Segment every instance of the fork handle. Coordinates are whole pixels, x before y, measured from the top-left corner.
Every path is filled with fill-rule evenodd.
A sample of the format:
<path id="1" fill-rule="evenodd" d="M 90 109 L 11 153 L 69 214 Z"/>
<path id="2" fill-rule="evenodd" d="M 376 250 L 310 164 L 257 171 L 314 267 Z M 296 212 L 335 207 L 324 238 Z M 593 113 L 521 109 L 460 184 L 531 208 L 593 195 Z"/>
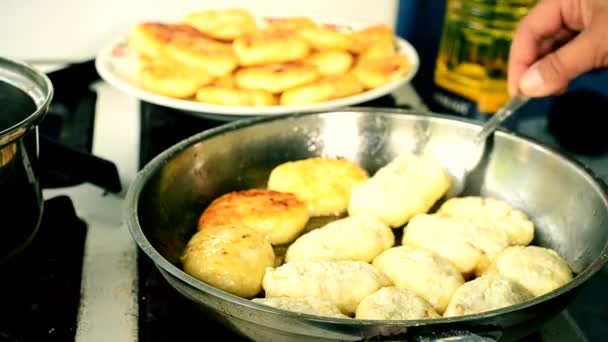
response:
<path id="1" fill-rule="evenodd" d="M 477 143 L 484 141 L 489 135 L 493 133 L 504 120 L 512 115 L 515 111 L 528 102 L 529 98 L 525 96 L 519 94 L 514 96 L 509 100 L 507 104 L 498 110 L 484 125 L 481 130 L 477 135 L 475 139 Z"/>

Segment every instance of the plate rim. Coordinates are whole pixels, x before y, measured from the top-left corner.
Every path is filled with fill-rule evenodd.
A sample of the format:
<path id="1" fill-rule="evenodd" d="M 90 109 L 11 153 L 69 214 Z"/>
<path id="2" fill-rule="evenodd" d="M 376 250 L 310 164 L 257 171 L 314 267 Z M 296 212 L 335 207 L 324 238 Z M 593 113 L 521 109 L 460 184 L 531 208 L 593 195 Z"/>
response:
<path id="1" fill-rule="evenodd" d="M 124 93 L 146 102 L 173 109 L 189 112 L 195 115 L 210 118 L 224 120 L 232 120 L 254 116 L 266 116 L 304 112 L 314 112 L 325 111 L 360 104 L 386 95 L 410 82 L 419 70 L 420 62 L 418 53 L 411 43 L 402 37 L 395 35 L 395 39 L 399 53 L 404 54 L 410 62 L 412 67 L 408 73 L 403 77 L 372 89 L 347 97 L 312 104 L 300 105 L 250 106 L 232 106 L 202 103 L 189 99 L 173 98 L 153 93 L 133 85 L 115 72 L 112 65 L 112 52 L 114 48 L 126 42 L 127 37 L 123 35 L 108 41 L 99 51 L 95 58 L 95 67 L 102 80 Z M 366 25 L 359 23 L 347 22 L 337 19 L 313 17 L 314 21 L 354 27 L 374 26 L 372 24 Z"/>

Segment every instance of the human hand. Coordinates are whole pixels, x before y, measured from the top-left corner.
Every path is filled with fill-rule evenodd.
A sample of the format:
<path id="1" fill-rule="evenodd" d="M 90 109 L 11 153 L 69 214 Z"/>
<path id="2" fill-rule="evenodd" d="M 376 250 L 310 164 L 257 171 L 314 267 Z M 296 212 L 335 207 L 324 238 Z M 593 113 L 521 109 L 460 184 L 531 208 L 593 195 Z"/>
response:
<path id="1" fill-rule="evenodd" d="M 508 73 L 508 85 L 511 96 L 517 93 L 532 97 L 540 97 L 563 92 L 570 81 L 583 73 L 591 70 L 608 66 L 608 0 L 541 0 L 519 24 L 514 36 L 510 51 Z"/>

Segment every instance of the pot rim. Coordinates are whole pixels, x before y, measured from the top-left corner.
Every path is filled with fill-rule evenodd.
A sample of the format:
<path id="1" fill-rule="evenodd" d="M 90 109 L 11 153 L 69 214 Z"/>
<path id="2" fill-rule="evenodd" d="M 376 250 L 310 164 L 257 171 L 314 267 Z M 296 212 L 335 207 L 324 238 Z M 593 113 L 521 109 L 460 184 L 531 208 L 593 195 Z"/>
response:
<path id="1" fill-rule="evenodd" d="M 314 324 L 320 322 L 346 326 L 368 327 L 373 326 L 425 326 L 450 323 L 468 323 L 472 321 L 492 318 L 543 303 L 565 294 L 579 287 L 603 268 L 608 262 L 608 240 L 604 245 L 601 254 L 584 270 L 576 275 L 569 283 L 550 292 L 525 302 L 503 308 L 465 316 L 445 317 L 429 320 L 370 320 L 323 317 L 278 309 L 237 296 L 208 285 L 189 275 L 162 256 L 147 239 L 140 226 L 137 211 L 140 194 L 151 176 L 170 159 L 178 153 L 194 144 L 224 133 L 277 120 L 287 120 L 304 116 L 360 113 L 369 114 L 402 115 L 414 117 L 427 117 L 433 120 L 457 122 L 466 126 L 472 126 L 479 130 L 482 126 L 479 120 L 438 113 L 386 108 L 349 107 L 340 110 L 318 113 L 304 113 L 286 114 L 269 117 L 256 117 L 238 120 L 198 133 L 175 144 L 159 154 L 144 166 L 138 173 L 127 191 L 124 218 L 131 235 L 141 250 L 165 273 L 195 289 L 225 301 L 259 311 L 303 321 Z M 604 204 L 608 209 L 608 195 L 606 183 L 589 168 L 579 161 L 533 138 L 521 135 L 507 129 L 500 128 L 494 133 L 502 138 L 522 140 L 536 148 L 543 150 L 572 165 L 583 177 L 587 178 L 594 188 L 601 194 Z"/>
<path id="2" fill-rule="evenodd" d="M 5 82 L 23 91 L 30 96 L 36 105 L 37 109 L 19 122 L 7 128 L 0 130 L 0 147 L 14 141 L 23 135 L 42 120 L 47 112 L 54 94 L 54 89 L 52 84 L 47 75 L 37 70 L 28 63 L 21 61 L 4 57 L 0 57 L 0 80 Z"/>

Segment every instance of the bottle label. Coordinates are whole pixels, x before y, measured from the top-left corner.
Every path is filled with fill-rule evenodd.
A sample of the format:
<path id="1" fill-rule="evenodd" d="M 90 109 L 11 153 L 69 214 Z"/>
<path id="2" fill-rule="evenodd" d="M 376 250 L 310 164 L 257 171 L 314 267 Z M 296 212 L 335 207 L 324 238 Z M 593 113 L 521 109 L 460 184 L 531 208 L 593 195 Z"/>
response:
<path id="1" fill-rule="evenodd" d="M 460 116 L 480 120 L 487 120 L 490 115 L 480 112 L 478 108 L 478 104 L 476 102 L 439 87 L 435 85 L 432 95 L 432 101 L 437 109 L 433 109 L 436 111 L 459 115 Z"/>

